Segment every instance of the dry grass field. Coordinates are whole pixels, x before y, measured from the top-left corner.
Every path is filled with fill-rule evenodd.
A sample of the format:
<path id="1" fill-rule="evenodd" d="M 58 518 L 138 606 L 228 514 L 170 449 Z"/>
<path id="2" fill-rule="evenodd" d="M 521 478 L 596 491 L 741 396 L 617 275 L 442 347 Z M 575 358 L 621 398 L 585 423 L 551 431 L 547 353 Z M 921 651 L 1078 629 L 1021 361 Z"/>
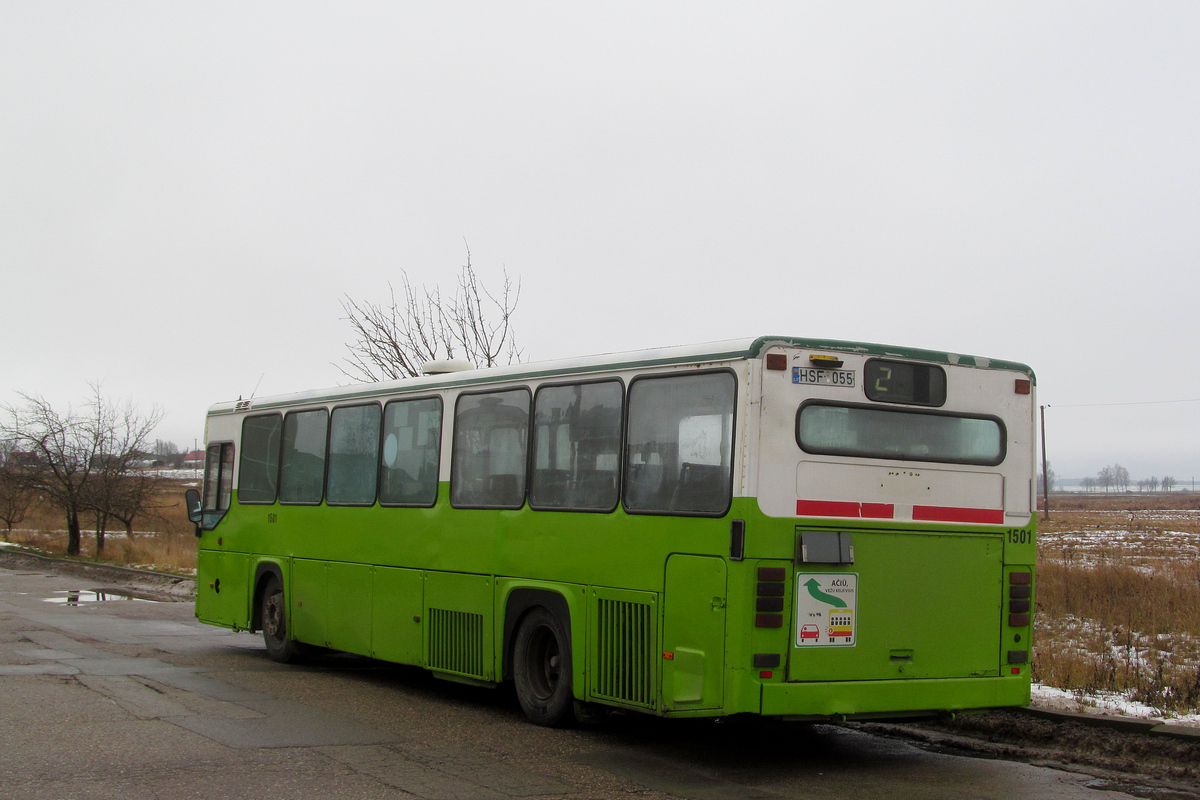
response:
<path id="1" fill-rule="evenodd" d="M 178 574 L 194 575 L 196 567 L 196 546 L 193 526 L 187 519 L 183 496 L 186 487 L 195 485 L 195 480 L 182 482 L 166 480 L 156 500 L 156 509 L 151 515 L 135 520 L 134 535 L 129 538 L 120 524 L 106 533 L 104 550 L 100 559 L 96 558 L 95 522 L 91 515 L 81 517 L 81 558 Z M 35 506 L 7 537 L 9 541 L 52 555 L 65 555 L 67 546 L 66 522 L 61 512 L 50 507 Z M 0 526 L 0 537 L 5 533 Z"/>
<path id="2" fill-rule="evenodd" d="M 1040 522 L 1036 596 L 1034 681 L 1068 691 L 1084 705 L 1102 698 L 1119 698 L 1145 706 L 1166 717 L 1200 712 L 1200 495 L 1174 495 L 1124 495 L 1051 498 L 1051 520 Z"/>

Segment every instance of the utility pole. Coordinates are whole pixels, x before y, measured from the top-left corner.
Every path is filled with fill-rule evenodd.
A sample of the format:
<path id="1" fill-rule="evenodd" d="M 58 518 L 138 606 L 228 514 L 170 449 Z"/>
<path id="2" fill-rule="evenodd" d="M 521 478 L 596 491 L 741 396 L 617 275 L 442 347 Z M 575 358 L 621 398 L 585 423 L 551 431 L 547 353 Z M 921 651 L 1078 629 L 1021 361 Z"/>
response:
<path id="1" fill-rule="evenodd" d="M 1043 487 L 1044 519 L 1048 521 L 1050 518 L 1050 510 L 1048 497 L 1049 481 L 1048 463 L 1047 459 L 1046 448 L 1045 419 L 1044 414 L 1046 405 L 1040 405 L 1041 432 L 1042 466 L 1043 470 Z"/>

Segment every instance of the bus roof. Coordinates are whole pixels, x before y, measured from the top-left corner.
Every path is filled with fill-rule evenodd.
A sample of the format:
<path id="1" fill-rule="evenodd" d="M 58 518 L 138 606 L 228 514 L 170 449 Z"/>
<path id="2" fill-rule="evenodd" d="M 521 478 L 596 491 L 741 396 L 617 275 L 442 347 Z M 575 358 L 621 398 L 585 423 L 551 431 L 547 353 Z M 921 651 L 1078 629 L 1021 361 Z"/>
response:
<path id="1" fill-rule="evenodd" d="M 819 350 L 898 358 L 970 367 L 1009 370 L 1025 373 L 1036 382 L 1032 368 L 1020 363 L 953 353 L 872 343 L 785 336 L 764 336 L 754 339 L 740 339 L 588 356 L 550 361 L 525 363 L 374 383 L 364 383 L 264 397 L 250 401 L 233 401 L 214 404 L 208 411 L 209 416 L 245 411 L 270 409 L 300 404 L 365 399 L 402 392 L 408 393 L 485 383 L 581 374 L 613 370 L 759 358 L 766 348 L 777 345 Z"/>

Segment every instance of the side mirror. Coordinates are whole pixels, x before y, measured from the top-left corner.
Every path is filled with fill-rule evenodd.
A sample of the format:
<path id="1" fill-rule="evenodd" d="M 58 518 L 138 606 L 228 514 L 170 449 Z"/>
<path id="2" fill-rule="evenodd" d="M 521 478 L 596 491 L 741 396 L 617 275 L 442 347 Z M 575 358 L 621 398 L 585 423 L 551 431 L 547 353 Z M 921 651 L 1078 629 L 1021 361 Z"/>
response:
<path id="1" fill-rule="evenodd" d="M 196 489 L 188 489 L 185 493 L 185 501 L 188 519 L 193 523 L 198 524 L 202 521 L 203 515 L 200 494 Z"/>

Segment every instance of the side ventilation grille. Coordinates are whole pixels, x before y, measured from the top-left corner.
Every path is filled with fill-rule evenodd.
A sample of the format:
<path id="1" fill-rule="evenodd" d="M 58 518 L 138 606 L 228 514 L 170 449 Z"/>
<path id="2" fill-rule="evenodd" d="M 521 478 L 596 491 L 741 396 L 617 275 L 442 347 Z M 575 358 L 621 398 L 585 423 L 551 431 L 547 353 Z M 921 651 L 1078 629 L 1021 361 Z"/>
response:
<path id="1" fill-rule="evenodd" d="M 598 629 L 597 662 L 592 696 L 645 707 L 653 707 L 654 699 L 652 675 L 652 662 L 654 634 L 650 604 L 604 599 L 599 599 L 597 619 Z"/>
<path id="2" fill-rule="evenodd" d="M 429 668 L 476 677 L 484 678 L 484 615 L 464 612 L 429 608 Z"/>

